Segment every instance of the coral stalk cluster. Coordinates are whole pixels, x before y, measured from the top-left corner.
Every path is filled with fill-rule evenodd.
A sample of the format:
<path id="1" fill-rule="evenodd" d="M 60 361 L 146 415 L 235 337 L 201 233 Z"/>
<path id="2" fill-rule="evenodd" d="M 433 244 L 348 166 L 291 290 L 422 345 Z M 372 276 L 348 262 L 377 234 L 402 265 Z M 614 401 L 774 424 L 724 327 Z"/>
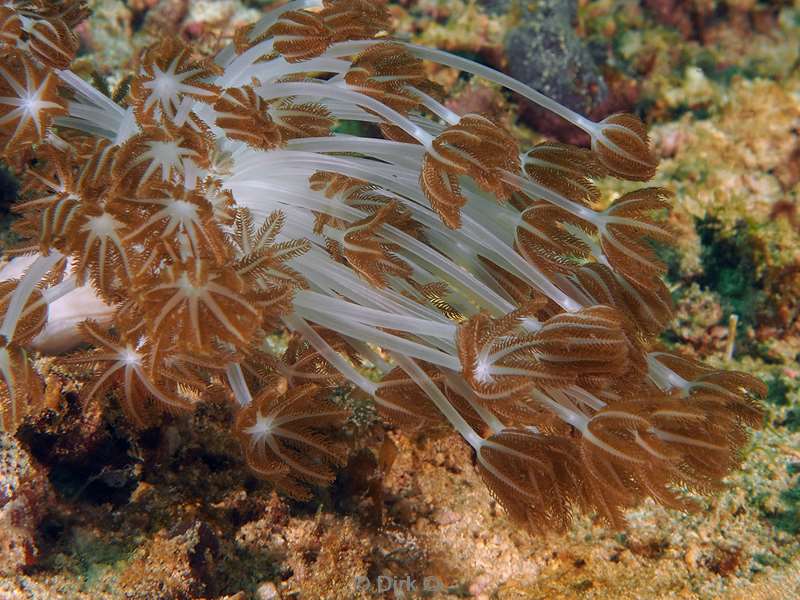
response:
<path id="1" fill-rule="evenodd" d="M 658 167 L 644 125 L 633 115 L 618 114 L 594 123 L 503 74 L 460 57 L 392 39 L 384 4 L 365 0 L 296 0 L 238 31 L 229 46 L 210 58 L 171 36 L 148 48 L 128 83 L 109 97 L 68 69 L 78 45 L 72 30 L 86 12 L 81 2 L 19 1 L 0 5 L 0 148 L 24 181 L 15 229 L 24 241 L 7 253 L 16 257 L 0 272 L 0 363 L 3 430 L 12 431 L 43 404 L 42 384 L 30 361 L 33 351 L 60 354 L 59 361 L 93 374 L 81 389 L 87 403 L 113 391 L 133 423 L 146 427 L 161 410 L 179 414 L 223 393 L 236 410 L 235 434 L 252 469 L 292 497 L 308 498 L 314 486 L 329 485 L 348 454 L 336 433 L 348 414 L 330 400 L 334 389 L 349 387 L 370 398 L 384 420 L 410 433 L 451 427 L 474 450 L 481 477 L 513 519 L 531 528 L 566 528 L 574 508 L 594 512 L 620 526 L 623 510 L 649 497 L 675 508 L 690 508 L 685 489 L 708 493 L 735 465 L 748 426 L 759 425 L 762 384 L 745 374 L 720 371 L 662 350 L 657 339 L 671 318 L 671 301 L 653 244 L 670 244 L 670 193 L 657 187 L 634 190 L 605 205 L 594 182 L 606 176 L 646 182 Z M 424 61 L 432 61 L 498 83 L 589 133 L 591 149 L 550 141 L 522 150 L 511 133 L 481 114 L 456 115 L 443 104 L 446 92 L 426 77 Z M 281 356 L 271 352 L 265 338 L 278 330 L 288 333 L 289 345 Z M 364 122 L 372 137 L 343 134 L 336 127 L 343 122 Z"/>

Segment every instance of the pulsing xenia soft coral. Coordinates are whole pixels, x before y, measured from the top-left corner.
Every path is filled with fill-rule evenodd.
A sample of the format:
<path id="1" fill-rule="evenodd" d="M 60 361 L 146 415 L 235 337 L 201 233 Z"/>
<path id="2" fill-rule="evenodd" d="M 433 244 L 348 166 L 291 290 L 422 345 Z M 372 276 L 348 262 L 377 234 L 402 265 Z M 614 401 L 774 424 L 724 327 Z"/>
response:
<path id="1" fill-rule="evenodd" d="M 37 156 L 22 174 L 25 184 L 16 229 L 24 238 L 3 273 L 0 336 L 3 429 L 10 430 L 41 404 L 41 387 L 29 361 L 32 350 L 63 353 L 83 339 L 91 348 L 62 358 L 64 363 L 88 365 L 95 378 L 82 387 L 87 400 L 113 387 L 133 422 L 147 425 L 155 410 L 189 411 L 212 390 L 227 389 L 236 409 L 235 433 L 253 470 L 293 497 L 308 497 L 311 487 L 330 483 L 347 453 L 331 434 L 347 415 L 328 400 L 332 388 L 349 384 L 371 398 L 385 420 L 411 431 L 451 426 L 473 449 L 484 481 L 512 517 L 525 525 L 564 528 L 576 505 L 620 525 L 622 511 L 649 496 L 672 507 L 688 508 L 676 485 L 707 493 L 733 468 L 748 426 L 758 425 L 761 383 L 743 374 L 715 370 L 661 350 L 655 340 L 671 317 L 670 300 L 651 241 L 668 242 L 669 192 L 652 187 L 632 191 L 599 211 L 597 177 L 649 180 L 657 167 L 643 124 L 630 114 L 590 121 L 499 72 L 446 53 L 391 39 L 387 9 L 368 0 L 296 0 L 237 32 L 230 46 L 206 60 L 172 37 L 147 49 L 124 97 L 112 100 L 67 69 L 76 46 L 71 27 L 85 14 L 81 3 L 29 0 L 0 6 L 0 134 L 7 158 Z M 442 104 L 444 91 L 425 78 L 425 60 L 453 67 L 504 86 L 557 114 L 590 134 L 591 150 L 547 141 L 521 153 L 512 135 L 482 115 L 456 115 Z M 382 139 L 333 133 L 338 120 L 375 123 Z M 291 339 L 282 357 L 269 353 L 264 336 L 283 328 Z M 356 367 L 364 359 L 383 375 L 376 383 Z"/>

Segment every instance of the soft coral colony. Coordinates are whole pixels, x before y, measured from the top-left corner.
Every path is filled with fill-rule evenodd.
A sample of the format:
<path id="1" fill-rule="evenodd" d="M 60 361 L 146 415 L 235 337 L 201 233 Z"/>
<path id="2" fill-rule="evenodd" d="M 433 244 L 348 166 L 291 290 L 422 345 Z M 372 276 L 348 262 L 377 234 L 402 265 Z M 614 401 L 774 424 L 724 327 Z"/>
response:
<path id="1" fill-rule="evenodd" d="M 669 193 L 647 187 L 622 195 L 603 210 L 595 180 L 606 176 L 646 182 L 657 168 L 642 122 L 622 113 L 594 123 L 497 71 L 443 52 L 391 39 L 386 7 L 368 0 L 296 0 L 238 31 L 230 45 L 210 59 L 170 36 L 145 51 L 123 97 L 110 98 L 68 70 L 78 45 L 72 29 L 86 14 L 81 3 L 6 0 L 0 9 L 0 141 L 24 181 L 15 229 L 23 237 L 1 275 L 2 429 L 10 431 L 43 404 L 43 387 L 30 361 L 33 352 L 62 354 L 61 362 L 93 373 L 82 389 L 86 402 L 113 390 L 132 422 L 146 426 L 159 411 L 185 412 L 223 389 L 236 410 L 235 432 L 249 466 L 287 494 L 303 499 L 332 480 L 347 454 L 336 433 L 348 414 L 330 400 L 334 388 L 349 386 L 372 401 L 385 421 L 410 432 L 451 426 L 474 450 L 475 462 L 486 484 L 514 520 L 533 528 L 565 528 L 574 509 L 593 511 L 618 526 L 623 510 L 649 497 L 672 507 L 690 508 L 685 491 L 710 492 L 735 465 L 748 427 L 759 425 L 761 383 L 742 373 L 719 371 L 661 349 L 656 339 L 671 317 L 670 298 L 651 242 L 669 243 Z M 456 115 L 444 105 L 444 90 L 427 80 L 423 61 L 434 61 L 506 87 L 584 130 L 592 139 L 590 150 L 547 141 L 522 152 L 511 134 L 482 114 Z M 372 138 L 334 132 L 341 120 L 371 123 Z M 278 330 L 289 334 L 288 348 L 280 357 L 270 351 L 265 338 Z"/>

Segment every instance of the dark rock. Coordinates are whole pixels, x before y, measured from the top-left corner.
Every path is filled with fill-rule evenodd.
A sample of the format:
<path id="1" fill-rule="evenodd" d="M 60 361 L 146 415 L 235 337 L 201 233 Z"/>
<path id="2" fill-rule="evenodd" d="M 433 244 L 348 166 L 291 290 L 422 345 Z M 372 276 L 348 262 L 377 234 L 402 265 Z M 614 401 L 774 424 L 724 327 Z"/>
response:
<path id="1" fill-rule="evenodd" d="M 535 3 L 519 2 L 512 0 L 481 0 L 481 4 L 494 13 L 513 10 L 519 17 L 519 25 L 509 31 L 505 43 L 508 74 L 573 110 L 585 115 L 592 115 L 607 100 L 609 91 L 591 50 L 576 33 L 574 28 L 577 12 L 577 3 L 570 0 L 541 0 Z M 541 132 L 575 144 L 584 141 L 580 131 L 550 113 L 528 102 L 523 107 L 523 116 Z"/>
<path id="2" fill-rule="evenodd" d="M 512 6 L 514 0 L 478 0 L 478 4 L 484 7 L 487 13 L 495 15 L 502 14 L 508 11 Z"/>
<path id="3" fill-rule="evenodd" d="M 34 458 L 48 468 L 48 477 L 60 496 L 69 500 L 80 498 L 98 505 L 109 502 L 116 505 L 126 504 L 137 483 L 139 465 L 131 450 L 131 442 L 126 432 L 116 430 L 105 420 L 102 406 L 98 403 L 83 404 L 74 394 L 66 394 L 61 411 L 45 411 L 21 427 L 17 437 L 26 444 Z"/>
<path id="4" fill-rule="evenodd" d="M 7 212 L 9 207 L 17 199 L 18 183 L 10 171 L 4 164 L 0 163 L 0 212 Z"/>

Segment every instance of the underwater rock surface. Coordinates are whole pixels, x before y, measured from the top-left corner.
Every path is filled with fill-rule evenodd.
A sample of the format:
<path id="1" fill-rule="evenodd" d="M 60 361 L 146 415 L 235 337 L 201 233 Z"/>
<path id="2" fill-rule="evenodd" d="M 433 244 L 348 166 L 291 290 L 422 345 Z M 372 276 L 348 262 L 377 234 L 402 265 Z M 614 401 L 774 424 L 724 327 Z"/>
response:
<path id="1" fill-rule="evenodd" d="M 42 516 L 53 497 L 53 491 L 46 478 L 44 472 L 33 460 L 18 441 L 4 433 L 0 433 L 0 574 L 6 576 L 23 570 L 36 564 L 40 554 L 38 544 L 38 530 Z"/>
<path id="2" fill-rule="evenodd" d="M 580 38 L 575 29 L 578 11 L 578 1 L 548 0 L 533 3 L 493 0 L 482 0 L 490 14 L 514 13 L 510 20 L 515 23 L 506 33 L 504 45 L 508 74 L 578 112 L 596 118 L 602 118 L 614 111 L 606 110 L 603 115 L 598 109 L 608 100 L 609 92 L 608 87 L 586 41 Z M 529 103 L 522 103 L 523 116 L 539 131 L 570 143 L 586 142 L 587 138 L 576 129 L 571 130 L 549 112 Z"/>

